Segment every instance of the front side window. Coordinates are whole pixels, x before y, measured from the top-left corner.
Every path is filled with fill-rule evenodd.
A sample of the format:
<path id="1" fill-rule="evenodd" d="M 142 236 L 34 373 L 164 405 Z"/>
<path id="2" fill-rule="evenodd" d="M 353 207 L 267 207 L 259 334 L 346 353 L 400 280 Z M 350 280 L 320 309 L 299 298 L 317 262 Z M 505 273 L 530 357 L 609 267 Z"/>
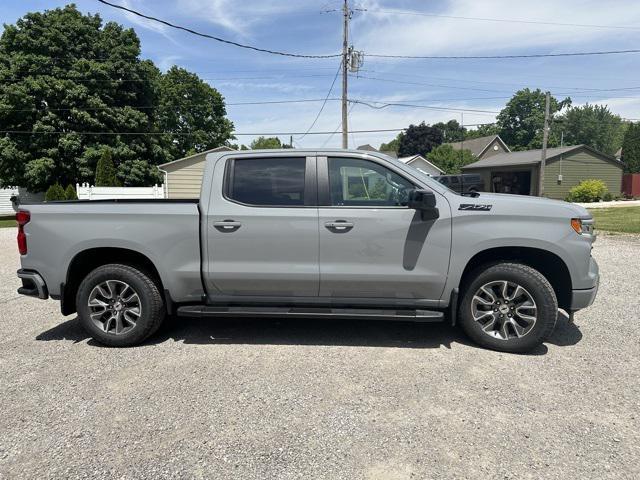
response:
<path id="1" fill-rule="evenodd" d="M 251 159 L 236 159 L 232 161 L 230 174 L 228 180 L 227 196 L 231 199 L 244 204 L 260 206 L 293 206 L 304 205 L 305 170 L 306 158 L 253 158 Z"/>
<path id="2" fill-rule="evenodd" d="M 410 191 L 415 187 L 412 183 L 388 168 L 371 161 L 352 158 L 336 158 L 328 158 L 329 182 L 331 205 L 336 206 L 406 206 Z"/>

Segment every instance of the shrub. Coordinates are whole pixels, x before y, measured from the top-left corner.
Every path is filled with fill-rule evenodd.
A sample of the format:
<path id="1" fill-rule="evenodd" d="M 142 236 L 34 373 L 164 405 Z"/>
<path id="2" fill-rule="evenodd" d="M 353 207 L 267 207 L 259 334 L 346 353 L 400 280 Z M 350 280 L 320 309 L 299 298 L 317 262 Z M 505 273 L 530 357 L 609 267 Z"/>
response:
<path id="1" fill-rule="evenodd" d="M 55 183 L 55 184 L 49 187 L 45 194 L 45 201 L 57 201 L 66 199 L 65 191 L 59 183 Z"/>
<path id="2" fill-rule="evenodd" d="M 568 201 L 575 202 L 595 202 L 601 200 L 607 192 L 606 184 L 602 180 L 594 179 L 589 179 L 583 181 L 579 184 L 571 189 L 567 198 Z"/>
<path id="3" fill-rule="evenodd" d="M 73 185 L 69 184 L 65 190 L 65 199 L 68 200 L 76 200 L 78 199 L 76 191 Z"/>
<path id="4" fill-rule="evenodd" d="M 603 201 L 611 201 L 615 198 L 614 197 L 612 193 L 607 191 L 602 197 Z"/>

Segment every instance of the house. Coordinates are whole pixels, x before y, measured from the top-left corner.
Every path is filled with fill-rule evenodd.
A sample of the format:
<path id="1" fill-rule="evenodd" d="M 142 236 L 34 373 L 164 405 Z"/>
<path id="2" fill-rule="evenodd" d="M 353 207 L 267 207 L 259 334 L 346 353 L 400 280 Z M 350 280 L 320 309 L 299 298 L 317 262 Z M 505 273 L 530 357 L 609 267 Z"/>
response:
<path id="1" fill-rule="evenodd" d="M 200 194 L 201 184 L 204 171 L 206 154 L 223 151 L 235 151 L 231 148 L 226 146 L 222 146 L 170 162 L 163 164 L 158 167 L 165 176 L 164 182 L 167 193 L 167 198 L 199 198 Z"/>
<path id="2" fill-rule="evenodd" d="M 443 175 L 445 172 L 422 156 L 423 155 L 412 155 L 414 156 L 400 157 L 399 156 L 398 160 L 405 164 L 417 169 L 423 173 L 427 174 L 431 176 Z"/>
<path id="3" fill-rule="evenodd" d="M 479 159 L 491 157 L 491 156 L 510 152 L 509 148 L 500 137 L 499 135 L 491 135 L 457 142 L 447 143 L 449 145 L 455 150 L 459 150 L 466 149 L 471 151 L 474 156 Z"/>
<path id="4" fill-rule="evenodd" d="M 612 195 L 620 195 L 621 189 L 623 163 L 611 155 L 605 154 L 585 145 L 577 145 L 547 149 L 546 164 L 544 177 L 544 195 L 551 198 L 566 199 L 570 189 L 586 179 L 600 179 L 604 181 Z M 541 159 L 541 150 L 532 150 L 493 154 L 463 167 L 463 172 L 480 174 L 484 182 L 484 190 L 489 192 L 508 193 L 527 195 L 538 195 L 538 182 Z"/>
<path id="5" fill-rule="evenodd" d="M 387 155 L 393 158 L 396 158 L 403 163 L 413 167 L 422 172 L 432 176 L 445 174 L 445 172 L 435 165 L 430 162 L 421 155 L 415 155 L 403 157 L 398 157 L 396 152 L 392 151 L 379 151 L 370 145 L 366 144 L 357 147 L 357 150 L 368 151 L 380 153 Z"/>
<path id="6" fill-rule="evenodd" d="M 358 146 L 357 149 L 358 150 L 375 152 L 384 154 L 393 158 L 398 158 L 397 153 L 397 152 L 389 150 L 383 151 L 378 150 L 374 147 L 369 144 L 363 144 L 365 145 Z"/>

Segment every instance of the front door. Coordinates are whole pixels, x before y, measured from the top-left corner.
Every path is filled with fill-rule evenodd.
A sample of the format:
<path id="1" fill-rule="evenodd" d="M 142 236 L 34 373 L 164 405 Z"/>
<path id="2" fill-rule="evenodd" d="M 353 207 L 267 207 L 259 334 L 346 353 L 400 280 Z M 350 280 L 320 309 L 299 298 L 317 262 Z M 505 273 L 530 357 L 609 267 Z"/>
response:
<path id="1" fill-rule="evenodd" d="M 320 256 L 320 297 L 337 297 L 439 300 L 443 291 L 448 269 L 451 235 L 451 221 L 449 205 L 444 197 L 436 193 L 440 216 L 437 220 L 423 221 L 420 212 L 407 207 L 408 193 L 416 186 L 409 176 L 378 161 L 345 156 L 318 157 Z"/>
<path id="2" fill-rule="evenodd" d="M 308 296 L 317 297 L 319 288 L 318 239 L 318 221 L 315 158 L 291 154 L 268 156 L 254 154 L 220 159 L 215 166 L 212 181 L 213 186 L 203 227 L 206 223 L 205 280 L 209 298 L 235 296 L 277 297 Z"/>

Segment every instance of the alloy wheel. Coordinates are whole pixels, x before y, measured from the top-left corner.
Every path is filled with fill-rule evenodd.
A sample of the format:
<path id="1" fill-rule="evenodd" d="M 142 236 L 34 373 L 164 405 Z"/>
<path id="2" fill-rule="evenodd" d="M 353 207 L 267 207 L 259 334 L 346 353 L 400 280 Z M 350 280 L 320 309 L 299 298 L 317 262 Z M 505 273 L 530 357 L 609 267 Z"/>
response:
<path id="1" fill-rule="evenodd" d="M 537 306 L 531 294 L 523 287 L 515 282 L 500 280 L 490 282 L 483 285 L 477 290 L 472 299 L 471 306 L 471 312 L 474 320 L 480 324 L 483 332 L 492 337 L 502 340 L 525 337 L 533 328 L 537 320 Z"/>
<path id="2" fill-rule="evenodd" d="M 106 333 L 117 335 L 125 334 L 135 328 L 137 320 L 140 318 L 142 311 L 140 298 L 135 290 L 128 284 L 119 280 L 107 280 L 94 287 L 89 295 L 88 304 L 91 320 L 97 327 Z"/>

